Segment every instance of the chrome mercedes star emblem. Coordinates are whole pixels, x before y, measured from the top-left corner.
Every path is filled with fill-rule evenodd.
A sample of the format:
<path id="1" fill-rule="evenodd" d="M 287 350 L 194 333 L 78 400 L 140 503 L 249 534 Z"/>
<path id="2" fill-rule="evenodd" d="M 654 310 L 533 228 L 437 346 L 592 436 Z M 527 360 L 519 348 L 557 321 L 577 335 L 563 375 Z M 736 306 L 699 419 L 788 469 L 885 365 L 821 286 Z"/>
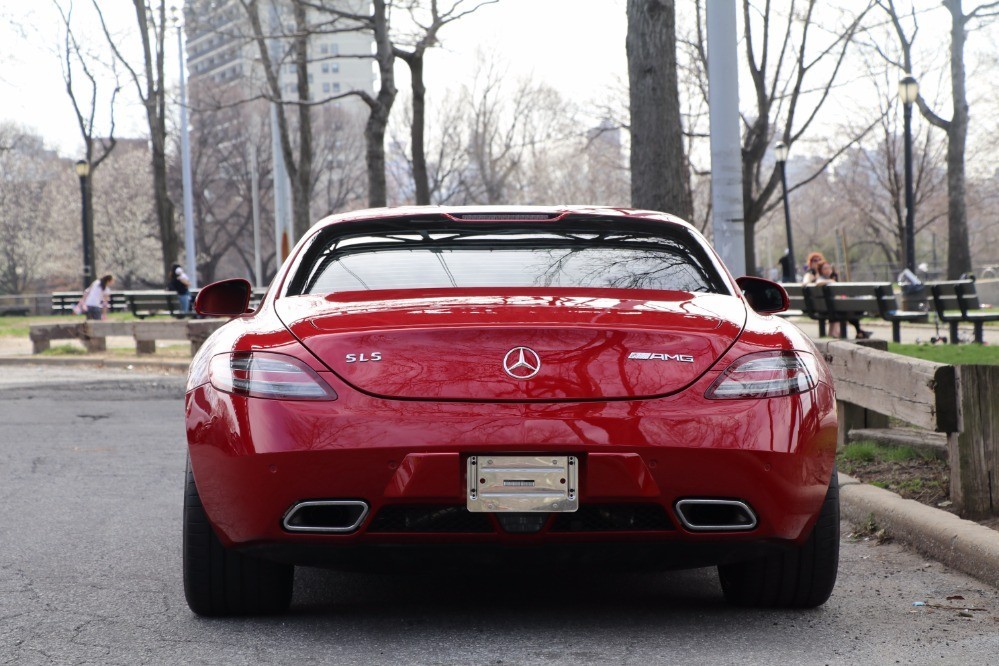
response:
<path id="1" fill-rule="evenodd" d="M 521 346 L 522 347 L 516 347 L 507 352 L 503 361 L 503 366 L 506 373 L 513 378 L 523 380 L 529 379 L 537 375 L 541 367 L 541 362 L 537 353 L 530 348 Z"/>

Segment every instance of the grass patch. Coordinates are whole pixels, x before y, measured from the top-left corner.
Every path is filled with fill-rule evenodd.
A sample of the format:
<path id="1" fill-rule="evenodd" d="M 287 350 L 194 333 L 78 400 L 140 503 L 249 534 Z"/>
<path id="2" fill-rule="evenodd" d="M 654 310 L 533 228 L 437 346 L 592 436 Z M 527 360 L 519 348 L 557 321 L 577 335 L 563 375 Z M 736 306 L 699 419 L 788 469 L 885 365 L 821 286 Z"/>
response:
<path id="1" fill-rule="evenodd" d="M 889 342 L 888 347 L 889 352 L 930 361 L 952 365 L 999 365 L 999 346 L 993 346 L 974 344 L 961 344 L 957 345 L 947 344 L 928 345 L 924 344 L 901 344 Z"/>
<path id="2" fill-rule="evenodd" d="M 71 344 L 55 345 L 40 353 L 43 355 L 48 356 L 63 356 L 84 355 L 87 353 L 85 349 Z"/>
<path id="3" fill-rule="evenodd" d="M 29 324 L 56 323 L 71 323 L 84 321 L 82 316 L 5 316 L 0 318 L 0 337 L 20 337 L 27 338 L 29 334 Z"/>
<path id="4" fill-rule="evenodd" d="M 930 456 L 912 447 L 906 446 L 890 446 L 879 444 L 869 441 L 861 441 L 847 444 L 839 454 L 839 460 L 844 463 L 895 462 L 915 460 L 919 460 Z"/>
<path id="5" fill-rule="evenodd" d="M 191 349 L 190 344 L 182 344 L 157 346 L 155 354 L 149 355 L 143 357 L 151 360 L 168 358 L 171 359 L 182 358 L 190 360 L 191 354 Z M 107 354 L 113 357 L 130 358 L 138 356 L 134 347 L 126 348 L 108 348 Z"/>
<path id="6" fill-rule="evenodd" d="M 6 316 L 0 317 L 0 337 L 16 337 L 27 338 L 29 334 L 29 328 L 31 324 L 82 323 L 86 319 L 81 315 L 44 315 L 40 316 Z M 129 312 L 115 312 L 108 314 L 108 321 L 140 321 Z M 167 314 L 147 318 L 147 320 L 169 320 L 173 318 Z"/>
<path id="7" fill-rule="evenodd" d="M 895 492 L 905 498 L 916 500 L 932 506 L 942 506 L 949 498 L 949 468 L 947 463 L 936 458 L 932 452 L 909 446 L 893 446 L 866 441 L 849 443 L 837 455 L 839 470 L 873 486 Z"/>

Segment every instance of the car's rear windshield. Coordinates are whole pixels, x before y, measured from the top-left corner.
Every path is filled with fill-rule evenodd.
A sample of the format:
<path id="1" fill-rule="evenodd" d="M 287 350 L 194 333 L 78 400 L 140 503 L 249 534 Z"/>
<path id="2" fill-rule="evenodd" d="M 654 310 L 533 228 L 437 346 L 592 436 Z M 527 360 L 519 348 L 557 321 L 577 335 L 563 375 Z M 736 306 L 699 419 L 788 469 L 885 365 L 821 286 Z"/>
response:
<path id="1" fill-rule="evenodd" d="M 308 251 L 292 281 L 288 294 L 325 294 L 373 290 L 493 287 L 500 288 L 537 287 L 570 287 L 667 290 L 727 293 L 724 284 L 701 247 L 683 227 L 649 230 L 650 225 L 622 225 L 619 220 L 497 224 L 493 223 L 469 224 L 423 220 L 348 227 L 333 226 L 323 233 Z"/>

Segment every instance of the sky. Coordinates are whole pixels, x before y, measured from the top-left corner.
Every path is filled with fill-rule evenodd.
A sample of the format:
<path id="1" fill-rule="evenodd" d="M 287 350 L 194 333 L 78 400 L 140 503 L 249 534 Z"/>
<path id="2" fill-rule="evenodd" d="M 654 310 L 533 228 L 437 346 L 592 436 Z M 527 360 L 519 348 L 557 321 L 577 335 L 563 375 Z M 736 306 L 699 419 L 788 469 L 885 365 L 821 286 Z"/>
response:
<path id="1" fill-rule="evenodd" d="M 625 0 L 501 0 L 445 28 L 440 35 L 442 45 L 427 56 L 427 83 L 430 93 L 469 81 L 479 50 L 505 63 L 507 75 L 514 78 L 526 76 L 545 82 L 580 105 L 599 104 L 609 90 L 619 90 L 627 75 L 625 44 L 626 21 Z M 0 0 L 0 121 L 10 120 L 34 129 L 45 138 L 48 145 L 68 157 L 83 151 L 79 128 L 64 86 L 58 54 L 60 19 L 49 1 Z M 142 111 L 129 87 L 129 96 L 117 123 L 117 136 L 144 136 L 148 131 Z M 98 0 L 113 29 L 129 29 L 135 18 L 131 3 L 121 0 Z M 169 40 L 169 78 L 176 85 L 179 69 L 176 39 Z M 409 79 L 404 63 L 398 63 L 397 85 L 404 94 Z M 101 47 L 99 25 L 92 20 L 87 25 L 91 42 Z M 89 2 L 77 1 L 78 17 L 86 18 Z"/>

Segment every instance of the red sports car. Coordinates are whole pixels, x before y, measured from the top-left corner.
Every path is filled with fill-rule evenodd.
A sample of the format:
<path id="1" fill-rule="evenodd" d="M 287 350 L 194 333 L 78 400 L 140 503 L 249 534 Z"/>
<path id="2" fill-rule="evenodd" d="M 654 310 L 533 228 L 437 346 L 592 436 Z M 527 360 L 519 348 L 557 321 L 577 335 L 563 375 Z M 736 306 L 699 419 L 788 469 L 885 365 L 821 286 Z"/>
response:
<path id="1" fill-rule="evenodd" d="M 839 530 L 838 490 L 834 468 L 837 425 L 831 374 L 813 345 L 794 325 L 772 315 L 787 308 L 787 295 L 779 285 L 754 277 L 733 279 L 706 240 L 689 224 L 663 213 L 605 208 L 420 207 L 365 211 L 333 216 L 316 225 L 296 246 L 257 309 L 249 311 L 250 285 L 244 280 L 225 280 L 202 288 L 195 307 L 201 314 L 235 317 L 209 338 L 192 362 L 185 400 L 189 454 L 184 513 L 184 580 L 188 605 L 200 615 L 278 612 L 290 605 L 294 565 L 396 567 L 415 561 L 493 565 L 717 566 L 725 598 L 740 605 L 810 607 L 825 603 L 837 578 Z"/>

